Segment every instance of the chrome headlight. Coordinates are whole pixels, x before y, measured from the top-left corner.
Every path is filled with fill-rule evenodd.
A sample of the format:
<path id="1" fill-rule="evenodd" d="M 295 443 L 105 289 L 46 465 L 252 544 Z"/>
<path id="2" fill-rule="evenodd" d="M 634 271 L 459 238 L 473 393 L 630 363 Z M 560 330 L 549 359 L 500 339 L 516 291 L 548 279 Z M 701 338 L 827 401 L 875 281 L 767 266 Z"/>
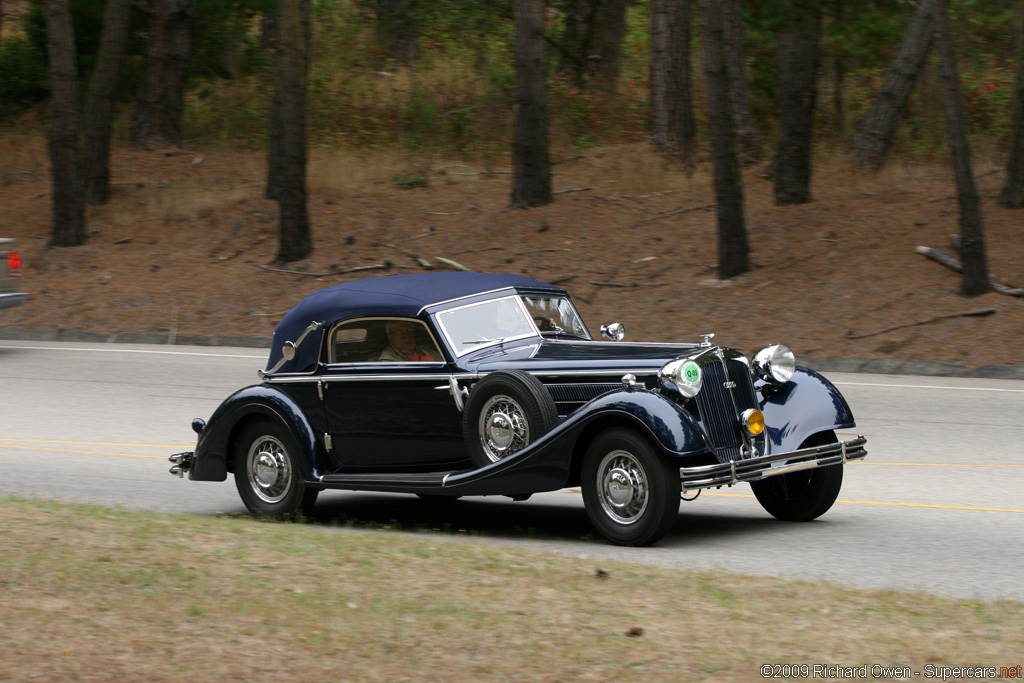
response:
<path id="1" fill-rule="evenodd" d="M 755 355 L 753 364 L 759 376 L 767 381 L 779 384 L 783 384 L 789 381 L 795 372 L 796 366 L 794 354 L 790 348 L 784 345 L 771 345 L 762 349 Z"/>
<path id="2" fill-rule="evenodd" d="M 659 377 L 662 381 L 673 383 L 685 398 L 692 398 L 700 391 L 702 384 L 702 373 L 699 365 L 691 359 L 684 358 L 671 361 L 663 366 L 659 372 Z"/>

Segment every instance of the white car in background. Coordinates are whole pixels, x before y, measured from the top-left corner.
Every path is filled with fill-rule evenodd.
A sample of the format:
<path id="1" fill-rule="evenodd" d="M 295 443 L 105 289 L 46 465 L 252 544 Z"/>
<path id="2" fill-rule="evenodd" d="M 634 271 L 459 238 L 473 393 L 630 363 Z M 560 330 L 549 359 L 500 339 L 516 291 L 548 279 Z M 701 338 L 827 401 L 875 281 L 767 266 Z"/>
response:
<path id="1" fill-rule="evenodd" d="M 28 295 L 16 286 L 21 275 L 21 257 L 16 248 L 15 240 L 8 238 L 0 238 L 0 309 L 11 307 L 22 303 Z"/>

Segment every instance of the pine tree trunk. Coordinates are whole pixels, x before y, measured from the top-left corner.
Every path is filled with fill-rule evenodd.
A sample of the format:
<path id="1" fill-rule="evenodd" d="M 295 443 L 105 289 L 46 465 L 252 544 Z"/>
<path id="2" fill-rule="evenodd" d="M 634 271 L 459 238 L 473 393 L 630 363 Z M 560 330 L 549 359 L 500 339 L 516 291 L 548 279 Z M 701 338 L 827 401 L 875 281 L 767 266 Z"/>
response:
<path id="1" fill-rule="evenodd" d="M 616 92 L 621 68 L 622 45 L 626 31 L 626 12 L 629 0 L 605 0 L 598 5 L 594 14 L 593 29 L 593 43 L 591 53 L 594 57 L 591 63 L 591 74 L 599 88 L 607 92 Z"/>
<path id="2" fill-rule="evenodd" d="M 284 103 L 282 90 L 275 85 L 272 93 L 269 120 L 267 175 L 264 198 L 277 201 L 280 197 L 280 185 L 283 174 L 283 137 L 284 127 L 282 119 Z M 278 8 L 264 14 L 263 27 L 271 68 L 271 82 L 276 84 L 281 65 L 280 26 Z"/>
<path id="3" fill-rule="evenodd" d="M 962 294 L 971 297 L 986 293 L 989 289 L 984 240 L 984 232 L 979 200 L 972 170 L 966 123 L 960 94 L 958 70 L 952 41 L 949 30 L 947 0 L 935 0 L 936 36 L 941 58 L 941 73 L 944 95 L 944 106 L 949 133 L 952 160 L 957 187 L 961 230 L 961 255 L 963 262 L 963 277 Z"/>
<path id="4" fill-rule="evenodd" d="M 719 0 L 721 7 L 724 35 L 725 56 L 733 114 L 736 148 L 744 164 L 748 164 L 760 161 L 762 154 L 762 142 L 753 122 L 751 112 L 746 68 L 741 5 L 740 0 Z"/>
<path id="5" fill-rule="evenodd" d="M 46 0 L 45 9 L 51 90 L 49 147 L 51 162 L 53 219 L 50 246 L 65 247 L 81 245 L 84 241 L 86 229 L 84 205 L 80 182 L 77 171 L 77 149 L 79 128 L 78 91 L 74 39 L 68 0 Z"/>
<path id="6" fill-rule="evenodd" d="M 726 280 L 749 270 L 749 251 L 745 225 L 742 178 L 735 148 L 733 128 L 734 124 L 729 79 L 729 72 L 726 62 L 726 43 L 721 4 L 716 0 L 700 0 L 700 18 L 706 79 L 705 88 L 710 125 L 718 224 L 719 277 Z"/>
<path id="7" fill-rule="evenodd" d="M 776 159 L 774 199 L 776 204 L 783 205 L 806 203 L 810 201 L 811 159 L 819 58 L 818 46 L 821 32 L 821 18 L 820 5 L 812 9 L 801 6 L 794 7 L 794 0 L 777 0 L 777 6 L 785 21 L 783 30 L 777 34 L 778 75 L 781 104 L 781 131 Z"/>
<path id="8" fill-rule="evenodd" d="M 1000 204 L 1007 208 L 1024 208 L 1024 0 L 1018 3 L 1018 69 L 1015 90 L 1012 119 L 1012 130 L 1009 157 L 1007 163 L 1005 184 L 1000 197 Z"/>
<path id="9" fill-rule="evenodd" d="M 415 62 L 418 49 L 418 28 L 416 20 L 416 0 L 377 0 L 377 18 L 376 27 L 377 41 L 384 49 L 385 56 L 404 66 L 409 66 Z"/>
<path id="10" fill-rule="evenodd" d="M 859 167 L 876 171 L 883 166 L 890 150 L 898 127 L 904 115 L 910 97 L 924 66 L 935 30 L 935 0 L 922 0 L 906 34 L 900 52 L 888 69 L 881 86 L 853 142 L 850 154 L 853 161 Z"/>
<path id="11" fill-rule="evenodd" d="M 546 84 L 543 0 L 514 0 L 516 45 L 515 53 L 516 67 L 516 94 L 515 99 L 513 153 L 514 176 L 511 203 L 512 208 L 528 208 L 550 203 L 552 199 L 548 137 L 548 121 L 546 103 Z"/>
<path id="12" fill-rule="evenodd" d="M 182 120 L 188 67 L 191 51 L 191 24 L 194 11 L 194 0 L 152 0 L 150 15 L 149 42 L 146 49 L 145 62 L 131 134 L 131 143 L 133 147 L 148 148 L 167 146 L 182 146 Z"/>
<path id="13" fill-rule="evenodd" d="M 832 96 L 833 113 L 832 118 L 832 132 L 837 137 L 842 138 L 846 133 L 844 81 L 845 77 L 845 64 L 841 54 L 837 54 L 833 57 L 832 70 L 833 81 Z M 844 0 L 835 0 L 834 5 L 835 12 L 834 21 L 841 24 L 844 20 Z"/>
<path id="14" fill-rule="evenodd" d="M 91 78 L 85 105 L 79 161 L 79 171 L 85 200 L 91 204 L 105 204 L 108 199 L 110 168 L 110 142 L 117 90 L 129 32 L 130 18 L 130 0 L 106 0 L 103 30 L 96 65 Z"/>
<path id="15" fill-rule="evenodd" d="M 276 261 L 287 262 L 303 259 L 312 252 L 311 230 L 307 207 L 306 176 L 307 158 L 306 135 L 306 105 L 310 42 L 310 0 L 281 0 L 279 7 L 280 54 L 275 82 L 275 101 L 280 97 L 281 107 L 281 175 L 278 187 L 280 214 L 280 243 Z"/>
<path id="16" fill-rule="evenodd" d="M 692 10 L 690 0 L 651 0 L 651 34 L 650 99 L 652 136 L 655 147 L 669 158 L 687 165 L 694 163 L 695 127 L 693 110 L 690 51 Z"/>

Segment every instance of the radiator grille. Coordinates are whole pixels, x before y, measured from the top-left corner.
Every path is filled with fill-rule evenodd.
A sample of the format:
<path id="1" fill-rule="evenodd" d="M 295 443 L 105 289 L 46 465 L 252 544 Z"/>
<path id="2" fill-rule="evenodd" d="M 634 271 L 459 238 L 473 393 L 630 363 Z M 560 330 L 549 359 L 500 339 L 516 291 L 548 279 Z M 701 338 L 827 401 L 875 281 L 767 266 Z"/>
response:
<path id="1" fill-rule="evenodd" d="M 757 407 L 752 381 L 746 364 L 737 360 L 722 361 L 715 356 L 702 364 L 703 383 L 696 399 L 703 424 L 719 460 L 725 462 L 732 461 L 740 458 L 743 441 L 740 415 L 745 409 Z M 725 386 L 727 381 L 736 384 L 731 389 Z"/>

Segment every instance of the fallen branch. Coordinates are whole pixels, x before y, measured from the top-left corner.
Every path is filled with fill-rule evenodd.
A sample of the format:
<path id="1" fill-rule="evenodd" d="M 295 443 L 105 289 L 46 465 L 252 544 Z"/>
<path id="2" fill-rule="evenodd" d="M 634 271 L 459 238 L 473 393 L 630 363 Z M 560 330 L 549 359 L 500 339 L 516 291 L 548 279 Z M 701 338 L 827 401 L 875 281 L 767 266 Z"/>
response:
<path id="1" fill-rule="evenodd" d="M 231 259 L 245 252 L 245 250 L 241 248 L 237 248 L 234 252 L 211 260 L 212 263 L 218 263 L 226 261 Z"/>
<path id="2" fill-rule="evenodd" d="M 438 231 L 432 225 L 431 227 L 419 234 L 397 240 L 392 243 L 396 244 L 416 240 L 436 234 Z"/>
<path id="3" fill-rule="evenodd" d="M 453 260 L 441 257 L 435 257 L 435 260 L 441 263 L 449 266 L 458 270 L 472 272 L 471 269 Z"/>
<path id="4" fill-rule="evenodd" d="M 848 339 L 858 339 L 875 336 L 897 330 L 926 324 L 946 319 L 961 317 L 976 317 L 987 316 L 995 313 L 997 309 L 987 308 L 957 313 L 935 316 L 927 319 L 905 324 L 896 325 L 872 332 L 864 333 L 857 333 L 847 332 L 846 335 Z"/>
<path id="5" fill-rule="evenodd" d="M 928 258 L 948 267 L 956 272 L 962 272 L 962 265 L 960 261 L 946 254 L 938 249 L 920 246 L 915 248 L 916 252 L 922 254 Z M 998 281 L 995 276 L 990 274 L 988 279 L 990 288 L 999 293 L 1020 298 L 1024 298 L 1024 288 L 1013 288 L 1003 284 Z"/>
<path id="6" fill-rule="evenodd" d="M 274 268 L 261 264 L 253 264 L 262 269 L 271 272 L 304 276 L 309 277 L 324 277 L 349 273 L 403 267 L 388 263 L 356 267 L 338 270 L 331 270 L 327 272 L 308 272 Z"/>
<path id="7" fill-rule="evenodd" d="M 578 188 L 566 189 L 553 192 L 553 195 L 556 195 L 568 193 L 589 191 L 593 189 L 590 187 L 580 187 Z"/>
<path id="8" fill-rule="evenodd" d="M 540 249 L 536 249 L 517 252 L 513 255 L 520 256 L 530 254 L 539 253 L 562 252 L 569 251 L 569 249 L 563 248 L 542 248 Z"/>
<path id="9" fill-rule="evenodd" d="M 384 241 L 379 243 L 382 246 L 394 249 L 414 259 L 423 268 L 427 270 L 433 270 L 433 265 L 430 261 L 422 257 L 417 253 L 406 249 L 388 241 Z"/>
<path id="10" fill-rule="evenodd" d="M 639 283 L 623 283 L 603 281 L 594 281 L 588 280 L 587 282 L 598 287 L 632 288 L 641 287 L 647 287 L 666 286 L 670 284 L 669 282 Z"/>
<path id="11" fill-rule="evenodd" d="M 632 226 L 633 227 L 649 222 L 650 222 L 680 215 L 693 211 L 717 207 L 717 203 L 711 203 L 692 207 L 683 207 L 635 222 Z"/>
<path id="12" fill-rule="evenodd" d="M 546 280 L 549 284 L 558 285 L 567 282 L 576 278 L 576 275 L 564 275 L 559 277 Z"/>

